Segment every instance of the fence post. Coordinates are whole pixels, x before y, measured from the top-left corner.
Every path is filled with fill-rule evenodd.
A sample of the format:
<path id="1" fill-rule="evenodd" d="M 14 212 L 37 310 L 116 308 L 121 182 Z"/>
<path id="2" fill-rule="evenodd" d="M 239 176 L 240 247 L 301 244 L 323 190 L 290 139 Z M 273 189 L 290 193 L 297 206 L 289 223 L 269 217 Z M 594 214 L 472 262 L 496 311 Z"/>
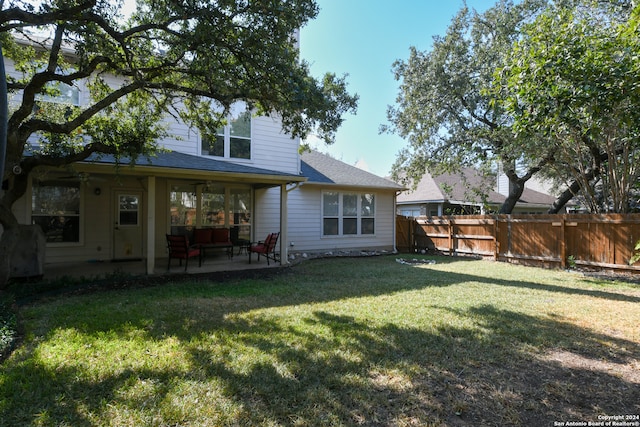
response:
<path id="1" fill-rule="evenodd" d="M 493 215 L 493 228 L 494 250 L 494 254 L 493 258 L 495 262 L 496 261 L 498 260 L 499 251 L 498 230 L 499 229 L 498 224 L 498 217 L 497 215 Z"/>
<path id="2" fill-rule="evenodd" d="M 507 223 L 507 256 L 510 257 L 512 253 L 512 219 L 511 214 L 509 214 L 505 216 Z"/>
<path id="3" fill-rule="evenodd" d="M 454 222 L 453 217 L 449 217 L 448 220 L 448 224 L 449 244 L 449 255 L 451 256 L 453 255 L 454 241 L 453 242 L 454 236 Z"/>
<path id="4" fill-rule="evenodd" d="M 413 219 L 409 222 L 408 239 L 409 249 L 410 253 L 415 253 L 416 249 L 415 240 L 415 233 L 417 221 L 415 218 L 411 218 Z"/>
<path id="5" fill-rule="evenodd" d="M 566 214 L 561 214 L 563 215 L 559 215 L 560 221 L 554 221 L 552 217 L 551 222 L 551 227 L 560 227 L 558 239 L 559 245 L 559 253 L 557 254 L 560 261 L 560 268 L 565 269 L 566 267 L 566 235 L 565 231 L 566 223 Z"/>
<path id="6" fill-rule="evenodd" d="M 566 269 L 566 238 L 565 229 L 566 215 L 563 214 L 561 217 L 561 221 L 560 242 L 560 259 L 561 257 L 560 263 L 561 269 Z"/>

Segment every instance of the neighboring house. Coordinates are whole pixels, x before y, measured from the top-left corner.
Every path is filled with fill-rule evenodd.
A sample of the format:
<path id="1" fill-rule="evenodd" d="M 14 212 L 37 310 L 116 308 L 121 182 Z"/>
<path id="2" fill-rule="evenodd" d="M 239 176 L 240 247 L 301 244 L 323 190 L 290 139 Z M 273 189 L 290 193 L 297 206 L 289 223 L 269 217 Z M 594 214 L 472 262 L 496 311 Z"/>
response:
<path id="1" fill-rule="evenodd" d="M 466 169 L 460 174 L 445 174 L 434 176 L 426 173 L 415 188 L 401 193 L 397 198 L 398 214 L 409 217 L 428 216 L 438 216 L 456 214 L 483 214 L 497 212 L 508 195 L 509 183 L 505 175 L 493 176 L 481 175 L 477 170 Z M 521 198 L 514 208 L 513 213 L 546 213 L 556 198 L 544 192 L 531 189 L 528 182 Z M 536 188 L 540 189 L 542 184 L 536 183 Z"/>
<path id="2" fill-rule="evenodd" d="M 169 136 L 159 144 L 168 150 L 148 159 L 141 156 L 134 166 L 121 165 L 117 169 L 111 156 L 98 156 L 65 168 L 38 169 L 32 173 L 31 185 L 23 198 L 14 204 L 13 211 L 22 224 L 40 224 L 46 236 L 46 263 L 78 262 L 112 260 L 145 260 L 148 273 L 156 268 L 156 258 L 167 257 L 165 234 L 188 232 L 195 227 L 224 227 L 236 230 L 239 238 L 253 241 L 262 240 L 271 232 L 281 232 L 277 250 L 286 264 L 288 248 L 298 251 L 322 251 L 340 249 L 395 249 L 395 196 L 401 186 L 315 152 L 299 154 L 300 140 L 282 132 L 282 122 L 276 117 L 246 115 L 243 104 L 238 104 L 229 118 L 229 125 L 220 129 L 215 146 L 210 144 L 197 129 L 189 127 L 174 117 L 167 118 Z M 61 91 L 60 99 L 42 100 L 48 102 L 68 102 L 78 105 L 88 102 L 86 90 L 81 85 Z M 8 59 L 5 66 L 8 73 L 16 73 Z"/>

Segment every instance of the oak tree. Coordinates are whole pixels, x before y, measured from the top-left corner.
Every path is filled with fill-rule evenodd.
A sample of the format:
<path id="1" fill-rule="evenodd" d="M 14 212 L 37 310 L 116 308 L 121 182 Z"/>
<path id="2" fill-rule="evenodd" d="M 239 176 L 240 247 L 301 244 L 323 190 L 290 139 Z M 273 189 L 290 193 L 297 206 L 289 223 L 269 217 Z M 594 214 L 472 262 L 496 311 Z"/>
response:
<path id="1" fill-rule="evenodd" d="M 637 176 L 635 141 L 638 107 L 633 97 L 637 96 L 637 29 L 629 18 L 634 3 L 626 0 L 571 0 L 514 2 L 502 0 L 481 15 L 464 7 L 452 21 L 445 36 L 435 38 L 431 50 L 419 53 L 414 47 L 407 62 L 399 61 L 394 65 L 396 78 L 402 82 L 395 106 L 388 108 L 389 123 L 383 130 L 394 132 L 408 140 L 408 146 L 399 153 L 393 172 L 417 181 L 426 172 L 456 171 L 465 166 L 491 170 L 498 164 L 510 180 L 510 192 L 499 212 L 510 213 L 521 195 L 526 182 L 535 175 L 554 179 L 564 190 L 549 212 L 558 212 L 575 194 L 584 194 L 593 210 L 624 210 Z"/>
<path id="2" fill-rule="evenodd" d="M 531 20 L 547 3 L 542 0 L 525 0 L 517 3 L 509 0 L 502 0 L 482 14 L 463 7 L 451 22 L 444 36 L 435 36 L 430 50 L 422 52 L 412 47 L 408 61 L 397 61 L 394 65 L 395 78 L 401 82 L 395 106 L 389 107 L 387 115 L 390 124 L 382 127 L 383 131 L 393 132 L 408 140 L 408 146 L 401 151 L 393 167 L 394 176 L 402 175 L 417 183 L 427 169 L 430 173 L 457 172 L 464 167 L 474 167 L 489 170 L 499 162 L 510 181 L 510 192 L 499 212 L 510 213 L 523 192 L 525 183 L 548 162 L 547 156 L 543 156 L 523 169 L 516 168 L 516 161 L 520 160 L 521 154 L 518 148 L 525 135 L 514 134 L 510 128 L 511 118 L 500 106 L 491 102 L 493 97 L 485 91 L 491 86 L 495 69 L 503 65 L 523 25 Z"/>
<path id="3" fill-rule="evenodd" d="M 515 133 L 539 136 L 526 140 L 522 147 L 523 156 L 532 160 L 542 152 L 553 153 L 553 160 L 544 172 L 548 177 L 565 184 L 566 190 L 558 202 L 579 195 L 591 212 L 628 212 L 632 205 L 630 199 L 640 175 L 640 34 L 638 26 L 639 6 L 633 10 L 627 5 L 588 2 L 577 7 L 555 6 L 548 9 L 523 31 L 504 66 L 496 72 L 494 96 L 513 118 L 512 126 Z"/>

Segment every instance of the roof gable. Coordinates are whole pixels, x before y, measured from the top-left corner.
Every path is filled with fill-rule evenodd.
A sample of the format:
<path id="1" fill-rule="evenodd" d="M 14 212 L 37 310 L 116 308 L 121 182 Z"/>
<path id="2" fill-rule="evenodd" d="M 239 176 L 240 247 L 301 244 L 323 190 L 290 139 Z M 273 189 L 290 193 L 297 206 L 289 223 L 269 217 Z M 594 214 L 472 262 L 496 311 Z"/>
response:
<path id="1" fill-rule="evenodd" d="M 324 184 L 387 189 L 402 190 L 404 187 L 388 179 L 380 177 L 350 165 L 314 150 L 310 151 L 305 151 L 301 156 L 301 171 L 302 175 L 308 177 L 307 184 Z"/>

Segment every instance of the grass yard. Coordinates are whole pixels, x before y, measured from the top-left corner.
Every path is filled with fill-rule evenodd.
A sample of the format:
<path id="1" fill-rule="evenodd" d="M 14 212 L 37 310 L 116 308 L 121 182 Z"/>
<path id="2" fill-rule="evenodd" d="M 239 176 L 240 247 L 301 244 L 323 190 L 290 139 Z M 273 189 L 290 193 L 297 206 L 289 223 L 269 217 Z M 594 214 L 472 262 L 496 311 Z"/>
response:
<path id="1" fill-rule="evenodd" d="M 603 416 L 640 415 L 640 286 L 589 278 L 576 273 L 545 270 L 484 261 L 437 257 L 436 265 L 402 265 L 392 256 L 310 260 L 263 280 L 194 281 L 59 297 L 21 307 L 18 316 L 24 337 L 19 347 L 0 366 L 0 426 L 397 426 L 554 426 L 556 422 L 598 422 Z"/>

